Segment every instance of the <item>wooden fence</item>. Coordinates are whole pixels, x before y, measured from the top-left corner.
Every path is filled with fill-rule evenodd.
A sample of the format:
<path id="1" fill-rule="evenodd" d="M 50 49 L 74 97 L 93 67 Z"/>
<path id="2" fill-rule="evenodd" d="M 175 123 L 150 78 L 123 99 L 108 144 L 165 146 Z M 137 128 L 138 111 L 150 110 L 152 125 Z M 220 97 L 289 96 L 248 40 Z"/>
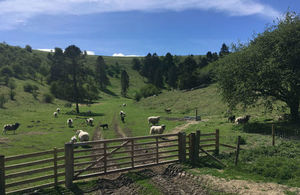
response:
<path id="1" fill-rule="evenodd" d="M 0 194 L 34 190 L 34 189 L 55 186 L 65 183 L 66 187 L 71 188 L 73 181 L 87 178 L 148 167 L 158 165 L 177 162 L 184 162 L 188 157 L 191 162 L 195 162 L 201 156 L 201 152 L 212 152 L 218 155 L 220 145 L 226 146 L 219 143 L 219 129 L 212 133 L 201 134 L 200 131 L 187 135 L 183 132 L 176 134 L 168 134 L 149 136 L 134 137 L 113 139 L 74 143 L 76 144 L 66 143 L 64 149 L 55 149 L 47 151 L 29 154 L 8 157 L 0 156 Z M 39 175 L 33 178 L 33 174 Z M 29 162 L 28 158 L 31 158 Z"/>

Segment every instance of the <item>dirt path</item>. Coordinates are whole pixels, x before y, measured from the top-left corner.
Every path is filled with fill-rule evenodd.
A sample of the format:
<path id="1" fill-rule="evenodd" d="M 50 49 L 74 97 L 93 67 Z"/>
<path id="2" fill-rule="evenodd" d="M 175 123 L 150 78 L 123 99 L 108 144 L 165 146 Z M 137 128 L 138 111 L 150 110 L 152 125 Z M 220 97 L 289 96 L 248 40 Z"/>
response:
<path id="1" fill-rule="evenodd" d="M 172 129 L 170 133 L 174 134 L 172 133 L 178 133 L 186 129 L 187 127 L 188 129 L 188 126 L 196 124 L 197 124 L 201 121 L 188 120 L 190 121 L 188 121 L 185 123 L 181 125 L 176 127 L 173 129 Z"/>

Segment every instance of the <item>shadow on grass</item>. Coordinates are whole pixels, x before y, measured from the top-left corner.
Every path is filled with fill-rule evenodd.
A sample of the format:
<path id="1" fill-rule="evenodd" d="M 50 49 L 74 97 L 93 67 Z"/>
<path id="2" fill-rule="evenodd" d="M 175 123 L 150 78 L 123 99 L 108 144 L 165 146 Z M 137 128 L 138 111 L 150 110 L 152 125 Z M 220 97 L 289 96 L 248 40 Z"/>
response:
<path id="1" fill-rule="evenodd" d="M 71 112 L 66 112 L 67 115 L 72 115 L 83 116 L 87 117 L 94 116 L 104 116 L 104 114 L 103 113 L 99 113 L 89 112 L 90 111 L 86 112 L 83 112 L 77 113 L 74 111 L 69 111 Z"/>
<path id="2" fill-rule="evenodd" d="M 287 122 L 266 123 L 253 122 L 255 123 L 248 123 L 244 125 L 236 126 L 232 129 L 236 130 L 240 130 L 247 133 L 254 133 L 267 135 L 271 135 L 272 133 L 272 125 L 274 125 L 275 135 L 281 137 L 285 138 L 296 137 L 298 140 L 300 137 L 300 122 L 295 123 Z"/>
<path id="3" fill-rule="evenodd" d="M 118 95 L 113 92 L 107 89 L 102 89 L 104 90 L 100 90 L 107 94 L 112 96 L 116 96 Z"/>

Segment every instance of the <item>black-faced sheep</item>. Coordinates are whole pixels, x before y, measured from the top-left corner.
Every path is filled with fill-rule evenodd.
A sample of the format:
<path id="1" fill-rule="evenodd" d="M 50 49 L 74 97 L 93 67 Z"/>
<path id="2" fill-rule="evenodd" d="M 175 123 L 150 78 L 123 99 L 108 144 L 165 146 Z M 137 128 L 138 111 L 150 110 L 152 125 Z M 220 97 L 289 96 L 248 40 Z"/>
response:
<path id="1" fill-rule="evenodd" d="M 87 126 L 88 125 L 93 126 L 93 120 L 95 119 L 91 118 L 90 118 L 86 119 Z"/>
<path id="2" fill-rule="evenodd" d="M 166 126 L 164 124 L 159 126 L 154 126 L 150 127 L 150 132 L 148 132 L 152 135 L 153 134 L 162 134 L 165 129 Z"/>
<path id="3" fill-rule="evenodd" d="M 235 122 L 235 115 L 230 116 L 228 117 L 228 121 L 232 122 L 231 123 Z"/>
<path id="4" fill-rule="evenodd" d="M 60 113 L 60 108 L 57 108 L 56 111 L 58 113 Z"/>
<path id="5" fill-rule="evenodd" d="M 235 123 L 238 124 L 243 124 L 248 122 L 250 118 L 250 115 L 247 115 L 242 117 L 238 117 L 235 119 Z"/>
<path id="6" fill-rule="evenodd" d="M 54 112 L 53 115 L 56 119 L 58 116 L 58 112 Z"/>
<path id="7" fill-rule="evenodd" d="M 77 137 L 76 136 L 72 136 L 69 143 L 76 143 L 77 141 Z"/>
<path id="8" fill-rule="evenodd" d="M 17 129 L 20 125 L 20 123 L 16 123 L 14 124 L 8 124 L 4 125 L 3 129 L 3 133 L 6 134 L 6 131 L 14 131 L 14 135 L 15 134 L 15 130 L 17 130 Z"/>
<path id="9" fill-rule="evenodd" d="M 67 125 L 70 127 L 72 127 L 73 123 L 73 121 L 70 117 L 68 120 L 67 118 Z"/>
<path id="10" fill-rule="evenodd" d="M 125 116 L 126 116 L 125 112 L 121 110 L 119 114 L 120 114 L 121 119 L 124 124 L 125 121 Z"/>
<path id="11" fill-rule="evenodd" d="M 80 142 L 89 141 L 89 133 L 82 130 L 78 130 L 77 129 L 76 134 L 78 137 Z"/>
<path id="12" fill-rule="evenodd" d="M 158 124 L 159 120 L 160 120 L 160 116 L 150 116 L 152 117 L 148 117 L 148 124 L 154 124 L 152 125 Z"/>

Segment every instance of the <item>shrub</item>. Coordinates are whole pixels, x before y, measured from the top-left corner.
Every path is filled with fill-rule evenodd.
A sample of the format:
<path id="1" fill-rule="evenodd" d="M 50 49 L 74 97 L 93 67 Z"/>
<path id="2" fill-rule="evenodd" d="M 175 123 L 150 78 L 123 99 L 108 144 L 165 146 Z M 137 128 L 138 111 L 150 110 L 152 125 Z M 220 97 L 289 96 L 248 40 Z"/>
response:
<path id="1" fill-rule="evenodd" d="M 32 85 L 28 83 L 27 82 L 24 86 L 24 91 L 29 93 L 33 93 L 33 92 L 38 90 L 39 89 L 36 85 Z"/>
<path id="2" fill-rule="evenodd" d="M 0 108 L 4 108 L 4 104 L 8 101 L 4 94 L 1 94 L 0 97 Z"/>
<path id="3" fill-rule="evenodd" d="M 134 98 L 137 102 L 140 101 L 140 100 L 142 97 L 141 93 L 137 92 L 136 92 L 134 96 Z"/>
<path id="4" fill-rule="evenodd" d="M 151 84 L 147 85 L 145 87 L 141 88 L 140 93 L 144 98 L 145 96 L 145 98 L 150 96 L 157 95 L 161 92 L 160 91 L 158 88 Z"/>
<path id="5" fill-rule="evenodd" d="M 44 94 L 44 99 L 43 97 L 44 101 L 44 102 L 48 103 L 52 103 L 54 99 L 54 96 L 52 94 L 46 93 L 48 94 Z"/>

